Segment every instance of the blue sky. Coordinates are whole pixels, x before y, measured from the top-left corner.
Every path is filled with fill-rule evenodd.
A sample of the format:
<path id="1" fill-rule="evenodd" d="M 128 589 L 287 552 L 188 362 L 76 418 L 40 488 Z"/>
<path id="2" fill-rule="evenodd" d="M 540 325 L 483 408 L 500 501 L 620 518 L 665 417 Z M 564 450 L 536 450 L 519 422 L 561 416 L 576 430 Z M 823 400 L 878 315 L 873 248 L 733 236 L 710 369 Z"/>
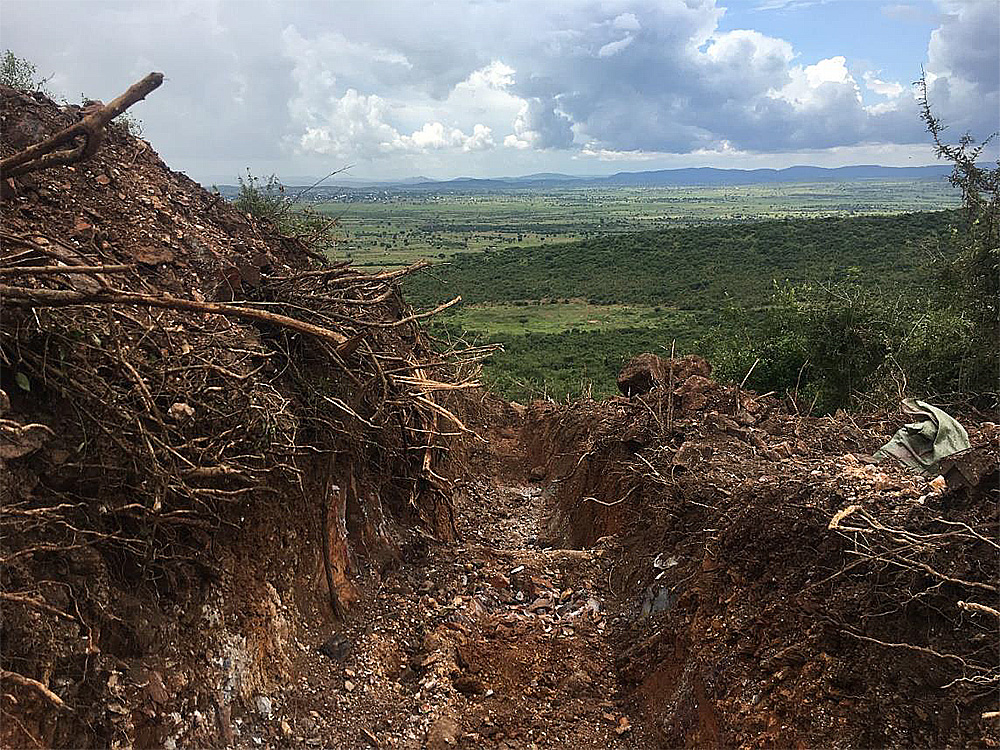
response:
<path id="1" fill-rule="evenodd" d="M 151 143 L 170 165 L 204 182 L 230 182 L 246 168 L 288 178 L 322 174 L 352 163 L 352 176 L 369 178 L 493 176 L 549 171 L 589 174 L 689 166 L 748 168 L 869 163 L 903 165 L 934 163 L 910 85 L 926 67 L 934 109 L 957 136 L 967 130 L 982 137 L 1000 126 L 1000 0 L 452 0 L 341 2 L 313 0 L 0 0 L 0 43 L 53 75 L 48 87 L 73 102 L 83 93 L 108 100 L 151 69 L 165 72 L 166 84 L 135 110 Z"/>
<path id="2" fill-rule="evenodd" d="M 846 56 L 852 68 L 881 70 L 889 80 L 912 81 L 919 77 L 919 64 L 925 60 L 930 34 L 939 23 L 942 12 L 931 2 L 879 2 L 875 0 L 843 0 L 805 5 L 794 3 L 777 3 L 772 6 L 759 2 L 723 2 L 727 10 L 720 23 L 720 30 L 725 31 L 741 28 L 753 28 L 770 36 L 791 40 L 803 59 L 816 60 L 842 55 Z"/>

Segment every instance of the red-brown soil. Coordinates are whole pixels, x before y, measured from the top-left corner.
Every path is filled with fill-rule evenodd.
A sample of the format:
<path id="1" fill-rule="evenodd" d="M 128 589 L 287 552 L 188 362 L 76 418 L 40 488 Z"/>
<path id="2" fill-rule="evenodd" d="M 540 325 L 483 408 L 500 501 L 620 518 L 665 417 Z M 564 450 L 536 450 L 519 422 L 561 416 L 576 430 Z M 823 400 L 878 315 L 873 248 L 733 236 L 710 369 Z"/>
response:
<path id="1" fill-rule="evenodd" d="M 997 603 L 998 536 L 997 424 L 971 414 L 966 421 L 974 448 L 941 467 L 948 480 L 919 477 L 894 464 L 871 465 L 866 459 L 904 420 L 892 415 L 806 418 L 787 413 L 782 404 L 694 376 L 676 388 L 672 407 L 662 388 L 640 399 L 558 406 L 540 403 L 529 412 L 525 437 L 531 464 L 547 466 L 556 509 L 548 531 L 584 547 L 603 537 L 615 562 L 610 584 L 620 599 L 624 627 L 615 633 L 618 673 L 634 720 L 655 735 L 659 746 L 847 747 L 996 745 L 999 648 L 996 615 L 971 610 L 961 602 Z"/>

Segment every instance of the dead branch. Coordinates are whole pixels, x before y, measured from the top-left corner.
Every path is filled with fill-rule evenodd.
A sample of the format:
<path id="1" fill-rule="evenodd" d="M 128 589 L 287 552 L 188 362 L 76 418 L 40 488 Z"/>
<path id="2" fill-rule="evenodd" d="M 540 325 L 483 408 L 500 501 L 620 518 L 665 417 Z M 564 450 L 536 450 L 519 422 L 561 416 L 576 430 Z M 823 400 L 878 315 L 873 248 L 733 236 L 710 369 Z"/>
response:
<path id="1" fill-rule="evenodd" d="M 958 601 L 957 606 L 962 610 L 984 614 L 988 614 L 998 618 L 1000 618 L 1000 611 L 988 606 L 972 602 Z"/>
<path id="2" fill-rule="evenodd" d="M 0 268 L 0 276 L 29 275 L 68 274 L 85 274 L 100 273 L 123 272 L 131 270 L 134 266 L 123 264 L 114 264 L 110 265 L 64 266 L 32 266 L 6 267 Z"/>
<path id="3" fill-rule="evenodd" d="M 840 629 L 841 633 L 860 640 L 888 648 L 901 649 L 923 654 L 943 660 L 953 660 L 961 664 L 963 668 L 982 673 L 989 671 L 985 668 L 974 664 L 970 664 L 963 658 L 954 654 L 942 653 L 930 648 L 907 643 L 888 642 L 862 635 L 846 629 Z"/>
<path id="4" fill-rule="evenodd" d="M 0 670 L 0 679 L 8 680 L 23 687 L 29 688 L 37 692 L 58 708 L 70 710 L 70 708 L 60 697 L 39 681 L 24 676 L 16 672 L 5 670 Z"/>
<path id="5" fill-rule="evenodd" d="M 163 83 L 163 73 L 153 72 L 131 86 L 127 91 L 107 105 L 96 110 L 77 123 L 64 129 L 42 142 L 0 161 L 0 177 L 8 178 L 59 165 L 67 165 L 88 159 L 95 154 L 103 140 L 106 125 L 114 118 L 145 97 Z M 85 140 L 71 149 L 57 150 L 62 146 L 81 137 Z"/>
<path id="6" fill-rule="evenodd" d="M 287 316 L 232 304 L 201 302 L 166 295 L 156 296 L 111 289 L 89 294 L 72 291 L 8 286 L 0 284 L 0 296 L 6 303 L 29 307 L 58 307 L 107 304 L 118 305 L 132 305 L 220 315 L 276 325 L 334 343 L 338 348 L 338 354 L 342 354 L 340 347 L 344 347 L 343 353 L 356 346 L 343 334 Z"/>
<path id="7" fill-rule="evenodd" d="M 49 604 L 40 598 L 31 596 L 24 593 L 0 592 L 0 600 L 20 604 L 53 614 L 59 617 L 75 622 L 77 618 Z"/>

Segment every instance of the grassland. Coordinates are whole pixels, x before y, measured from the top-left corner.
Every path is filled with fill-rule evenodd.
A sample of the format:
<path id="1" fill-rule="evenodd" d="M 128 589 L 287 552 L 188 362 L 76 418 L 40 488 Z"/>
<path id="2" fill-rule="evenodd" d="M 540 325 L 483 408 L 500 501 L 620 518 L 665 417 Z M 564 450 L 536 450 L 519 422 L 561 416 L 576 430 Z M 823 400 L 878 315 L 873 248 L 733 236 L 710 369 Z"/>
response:
<path id="1" fill-rule="evenodd" d="M 349 202 L 328 202 L 315 206 L 322 214 L 339 217 L 343 254 L 362 266 L 387 267 L 410 263 L 419 258 L 446 260 L 458 253 L 490 251 L 517 246 L 557 245 L 599 236 L 663 229 L 687 223 L 728 223 L 771 218 L 800 218 L 824 216 L 875 215 L 939 209 L 958 205 L 958 196 L 944 181 L 871 181 L 710 187 L 524 189 L 489 193 L 441 193 L 375 192 L 353 196 Z"/>
<path id="2" fill-rule="evenodd" d="M 488 193 L 378 193 L 317 205 L 319 211 L 339 218 L 342 255 L 374 268 L 407 264 L 424 257 L 440 263 L 432 272 L 408 282 L 407 295 L 420 308 L 461 294 L 466 303 L 431 323 L 436 336 L 503 343 L 505 350 L 486 365 L 485 379 L 513 399 L 543 394 L 557 398 L 589 391 L 599 396 L 615 391 L 614 376 L 625 359 L 641 351 L 668 351 L 673 342 L 679 351 L 710 355 L 727 309 L 736 305 L 763 312 L 776 285 L 858 279 L 874 288 L 911 284 L 923 278 L 928 259 L 938 251 L 949 222 L 940 209 L 957 206 L 959 197 L 943 182 L 865 182 L 673 188 L 556 188 Z"/>
<path id="3" fill-rule="evenodd" d="M 753 316 L 765 311 L 775 290 L 793 284 L 859 283 L 878 296 L 906 288 L 918 300 L 920 287 L 932 281 L 927 269 L 946 247 L 953 225 L 953 212 L 939 211 L 896 215 L 789 219 L 723 224 L 685 225 L 663 230 L 601 236 L 565 244 L 460 254 L 428 274 L 411 279 L 408 286 L 411 300 L 426 307 L 459 294 L 470 303 L 432 325 L 443 337 L 464 335 L 505 344 L 506 351 L 486 368 L 488 380 L 512 397 L 525 398 L 540 392 L 559 397 L 592 388 L 597 396 L 614 390 L 614 376 L 625 358 L 642 350 L 667 351 L 674 341 L 681 351 L 712 356 L 714 343 L 728 308 L 739 306 Z"/>

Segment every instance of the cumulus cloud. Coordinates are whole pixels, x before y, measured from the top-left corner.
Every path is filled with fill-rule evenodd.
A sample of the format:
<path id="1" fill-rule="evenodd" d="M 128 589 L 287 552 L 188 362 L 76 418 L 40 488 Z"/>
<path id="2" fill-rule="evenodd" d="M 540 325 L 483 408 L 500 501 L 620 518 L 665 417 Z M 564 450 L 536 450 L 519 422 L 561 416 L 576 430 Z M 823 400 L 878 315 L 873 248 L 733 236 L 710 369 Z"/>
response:
<path id="1" fill-rule="evenodd" d="M 495 144 L 490 127 L 476 123 L 470 135 L 455 127 L 447 127 L 440 122 L 428 122 L 410 134 L 403 134 L 387 121 L 389 111 L 386 101 L 377 95 L 363 95 L 349 88 L 343 96 L 330 102 L 328 107 L 312 118 L 316 124 L 308 125 L 296 144 L 301 151 L 334 156 L 344 159 L 401 153 L 425 153 L 432 150 L 454 149 L 466 152 L 492 148 Z"/>
<path id="2" fill-rule="evenodd" d="M 623 31 L 637 31 L 641 29 L 641 24 L 635 14 L 630 12 L 624 12 L 614 18 L 611 25 L 616 29 Z"/>
<path id="3" fill-rule="evenodd" d="M 928 81 L 928 96 L 938 115 L 956 131 L 968 130 L 983 137 L 997 129 L 997 113 L 1000 109 L 1000 26 L 997 22 L 997 8 L 994 2 L 949 2 L 942 3 L 943 16 L 939 27 L 932 32 L 928 47 L 926 70 Z"/>
<path id="4" fill-rule="evenodd" d="M 835 49 L 823 59 L 805 56 L 795 41 L 749 28 L 720 27 L 727 11 L 715 0 L 584 0 L 572 3 L 488 0 L 462 5 L 413 0 L 405 13 L 386 13 L 386 5 L 353 3 L 335 6 L 295 0 L 256 0 L 251 13 L 237 0 L 176 0 L 168 5 L 146 3 L 4 0 L 4 43 L 56 76 L 50 85 L 75 99 L 79 91 L 107 98 L 153 68 L 165 70 L 168 83 L 136 111 L 163 155 L 184 165 L 216 164 L 235 173 L 251 158 L 270 164 L 308 164 L 318 156 L 370 164 L 448 164 L 448 159 L 505 169 L 511 159 L 554 158 L 554 154 L 628 162 L 668 155 L 799 154 L 887 145 L 926 143 L 910 84 Z M 932 106 L 952 131 L 984 135 L 995 129 L 1000 85 L 1000 42 L 995 3 L 939 0 L 924 60 Z M 903 1 L 874 7 L 872 12 L 928 24 L 927 10 Z M 764 0 L 756 7 L 776 11 L 807 7 L 808 0 Z M 36 29 L 44 24 L 49 37 L 38 47 Z"/>
<path id="5" fill-rule="evenodd" d="M 546 102 L 537 97 L 524 102 L 513 123 L 514 132 L 504 139 L 504 146 L 520 149 L 534 148 L 538 149 L 567 148 L 573 143 L 574 136 L 570 118 L 558 108 L 558 104 L 553 101 Z"/>

